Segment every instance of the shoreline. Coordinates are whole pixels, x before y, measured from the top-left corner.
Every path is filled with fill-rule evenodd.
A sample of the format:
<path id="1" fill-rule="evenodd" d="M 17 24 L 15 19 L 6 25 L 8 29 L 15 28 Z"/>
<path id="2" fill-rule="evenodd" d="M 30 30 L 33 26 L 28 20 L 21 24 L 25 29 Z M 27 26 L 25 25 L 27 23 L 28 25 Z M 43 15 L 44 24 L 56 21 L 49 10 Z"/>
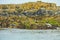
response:
<path id="1" fill-rule="evenodd" d="M 58 29 L 21 29 L 24 30 L 60 30 L 60 28 Z M 0 30 L 4 30 L 11 29 L 20 29 L 18 28 L 0 28 Z"/>

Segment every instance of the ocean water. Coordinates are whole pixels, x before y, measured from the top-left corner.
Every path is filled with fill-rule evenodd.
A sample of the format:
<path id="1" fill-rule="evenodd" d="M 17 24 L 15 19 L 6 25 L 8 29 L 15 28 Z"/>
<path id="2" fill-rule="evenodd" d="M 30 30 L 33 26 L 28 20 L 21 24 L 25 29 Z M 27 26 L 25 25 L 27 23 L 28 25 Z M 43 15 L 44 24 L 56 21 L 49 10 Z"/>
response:
<path id="1" fill-rule="evenodd" d="M 60 40 L 60 30 L 33 30 L 21 29 L 6 29 L 4 30 L 0 30 L 0 40 Z"/>

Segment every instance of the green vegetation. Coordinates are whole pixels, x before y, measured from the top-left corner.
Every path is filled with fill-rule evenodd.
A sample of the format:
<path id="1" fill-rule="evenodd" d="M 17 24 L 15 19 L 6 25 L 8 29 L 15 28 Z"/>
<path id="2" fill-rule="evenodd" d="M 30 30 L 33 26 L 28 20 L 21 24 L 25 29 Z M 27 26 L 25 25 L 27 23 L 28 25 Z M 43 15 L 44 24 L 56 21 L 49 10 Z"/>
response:
<path id="1" fill-rule="evenodd" d="M 35 7 L 31 7 L 33 6 L 31 5 L 36 3 L 31 3 L 23 4 L 22 5 L 23 8 L 21 8 L 17 6 L 16 5 L 15 11 L 11 11 L 13 12 L 5 10 L 8 9 L 5 5 L 2 9 L 4 10 L 1 12 L 0 13 L 0 28 L 15 28 L 28 29 L 48 29 L 48 26 L 50 25 L 46 25 L 46 23 L 50 24 L 52 26 L 51 29 L 55 28 L 56 27 L 60 27 L 60 10 L 57 9 L 57 10 L 50 9 L 52 8 L 49 9 L 46 9 L 45 6 L 37 6 L 40 5 L 39 3 L 41 2 L 37 2 L 38 4 L 38 5 L 36 4 Z M 24 7 L 25 5 L 30 5 L 25 7 Z M 51 5 L 50 8 L 51 7 L 54 8 L 55 6 L 52 7 Z M 47 7 L 49 8 L 49 6 L 48 5 Z M 37 8 L 39 9 L 34 9 Z M 26 7 L 27 7 L 27 8 L 26 9 Z"/>

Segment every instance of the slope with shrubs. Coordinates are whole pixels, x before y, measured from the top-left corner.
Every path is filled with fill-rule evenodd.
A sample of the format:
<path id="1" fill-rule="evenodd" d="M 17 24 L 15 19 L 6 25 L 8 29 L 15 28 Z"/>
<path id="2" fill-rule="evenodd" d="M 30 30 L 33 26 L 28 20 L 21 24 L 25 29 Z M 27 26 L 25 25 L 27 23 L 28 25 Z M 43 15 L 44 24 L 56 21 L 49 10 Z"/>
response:
<path id="1" fill-rule="evenodd" d="M 4 6 L 3 5 L 1 11 L 0 11 L 0 26 L 1 28 L 20 28 L 20 29 L 56 29 L 57 27 L 60 27 L 60 10 L 58 9 L 58 6 L 56 6 L 56 4 L 53 3 L 44 3 L 44 2 L 39 2 L 39 1 L 38 2 L 29 2 L 29 3 L 21 4 L 19 5 L 17 4 L 14 6 L 14 4 L 12 4 L 13 6 L 10 5 L 9 3 L 8 6 L 7 5 L 4 5 Z M 10 6 L 12 9 L 10 9 Z M 47 25 L 47 24 L 50 24 L 50 25 Z M 12 11 L 13 9 L 14 11 Z M 50 25 L 51 25 L 51 26 Z"/>

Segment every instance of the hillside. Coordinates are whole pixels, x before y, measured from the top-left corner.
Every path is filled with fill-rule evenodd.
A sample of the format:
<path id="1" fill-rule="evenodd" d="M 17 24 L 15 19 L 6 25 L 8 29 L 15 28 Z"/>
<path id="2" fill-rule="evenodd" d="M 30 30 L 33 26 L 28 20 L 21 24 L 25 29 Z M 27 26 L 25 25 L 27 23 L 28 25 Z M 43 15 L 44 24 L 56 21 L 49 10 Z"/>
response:
<path id="1" fill-rule="evenodd" d="M 60 6 L 56 6 L 56 4 L 54 3 L 47 3 L 39 1 L 37 2 L 30 2 L 22 4 L 0 4 L 0 27 L 3 28 L 14 28 L 27 29 L 57 29 L 55 28 L 60 27 Z"/>
<path id="2" fill-rule="evenodd" d="M 35 2 L 30 2 L 23 4 L 6 4 L 0 5 L 0 9 L 2 9 L 0 11 L 5 8 L 9 10 L 10 11 L 15 11 L 16 8 L 22 9 L 23 11 L 28 10 L 37 10 L 41 8 L 46 8 L 48 10 L 57 10 L 57 7 L 55 3 L 47 3 L 39 1 Z"/>

